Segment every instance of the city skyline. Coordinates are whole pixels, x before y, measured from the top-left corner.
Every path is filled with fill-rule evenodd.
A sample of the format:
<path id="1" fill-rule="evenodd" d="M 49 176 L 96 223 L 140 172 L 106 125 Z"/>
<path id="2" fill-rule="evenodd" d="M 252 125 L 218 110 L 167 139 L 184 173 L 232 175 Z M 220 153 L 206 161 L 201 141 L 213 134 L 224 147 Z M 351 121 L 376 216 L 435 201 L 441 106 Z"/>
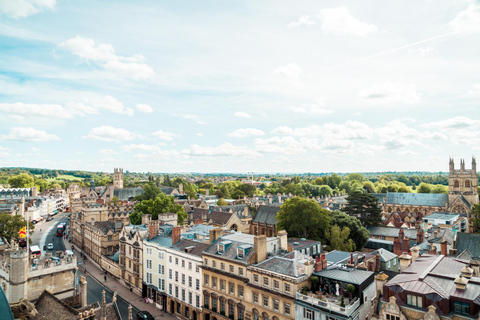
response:
<path id="1" fill-rule="evenodd" d="M 454 157 L 457 167 L 462 157 L 469 168 L 471 157 L 480 150 L 480 120 L 476 111 L 479 99 L 480 1 L 457 0 L 386 3 L 380 1 L 325 3 L 306 1 L 291 6 L 287 1 L 224 3 L 214 1 L 192 2 L 188 4 L 122 1 L 114 3 L 46 1 L 0 2 L 0 113 L 0 166 L 96 171 L 110 172 L 114 166 L 135 172 L 286 172 L 290 173 L 321 172 L 448 171 L 448 157 Z"/>

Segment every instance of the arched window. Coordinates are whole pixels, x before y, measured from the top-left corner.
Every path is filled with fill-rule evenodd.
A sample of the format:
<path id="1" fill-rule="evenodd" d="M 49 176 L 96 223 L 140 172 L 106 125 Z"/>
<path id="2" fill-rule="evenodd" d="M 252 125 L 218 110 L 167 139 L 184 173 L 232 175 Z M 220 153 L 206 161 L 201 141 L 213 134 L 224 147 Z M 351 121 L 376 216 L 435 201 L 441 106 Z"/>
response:
<path id="1" fill-rule="evenodd" d="M 470 188 L 471 187 L 471 183 L 470 180 L 466 180 L 465 183 L 465 187 Z"/>
<path id="2" fill-rule="evenodd" d="M 460 181 L 456 180 L 454 182 L 454 187 L 457 188 L 459 187 L 459 182 Z"/>
<path id="3" fill-rule="evenodd" d="M 269 315 L 265 312 L 263 312 L 262 315 L 262 320 L 269 320 Z"/>

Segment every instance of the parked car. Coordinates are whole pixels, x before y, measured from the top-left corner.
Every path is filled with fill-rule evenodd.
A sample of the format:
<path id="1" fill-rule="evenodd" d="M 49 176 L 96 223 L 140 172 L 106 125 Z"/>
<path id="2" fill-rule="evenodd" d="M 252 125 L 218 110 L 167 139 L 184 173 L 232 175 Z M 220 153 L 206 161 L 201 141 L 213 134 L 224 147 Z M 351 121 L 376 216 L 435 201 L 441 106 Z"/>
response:
<path id="1" fill-rule="evenodd" d="M 54 218 L 50 216 L 46 219 L 47 223 L 48 221 L 52 221 L 53 219 Z"/>
<path id="2" fill-rule="evenodd" d="M 53 250 L 54 248 L 53 243 L 48 243 L 47 248 L 49 250 Z"/>
<path id="3" fill-rule="evenodd" d="M 154 320 L 154 318 L 149 312 L 145 311 L 141 311 L 137 313 L 137 319 L 140 320 Z"/>

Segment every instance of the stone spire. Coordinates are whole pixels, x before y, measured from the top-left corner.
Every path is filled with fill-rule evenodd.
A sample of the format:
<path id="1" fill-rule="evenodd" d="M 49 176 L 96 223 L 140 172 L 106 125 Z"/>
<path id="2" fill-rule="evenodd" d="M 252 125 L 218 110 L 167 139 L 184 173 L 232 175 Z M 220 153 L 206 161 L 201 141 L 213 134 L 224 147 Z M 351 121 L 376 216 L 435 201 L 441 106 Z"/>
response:
<path id="1" fill-rule="evenodd" d="M 129 304 L 128 309 L 128 320 L 133 320 L 132 310 L 132 306 L 133 305 Z"/>

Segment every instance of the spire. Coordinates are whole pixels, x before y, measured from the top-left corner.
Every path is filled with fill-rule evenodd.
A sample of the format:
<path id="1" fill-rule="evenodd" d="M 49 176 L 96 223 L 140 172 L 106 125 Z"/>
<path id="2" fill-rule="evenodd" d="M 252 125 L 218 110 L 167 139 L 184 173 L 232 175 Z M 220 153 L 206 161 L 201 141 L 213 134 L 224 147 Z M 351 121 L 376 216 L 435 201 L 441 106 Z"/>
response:
<path id="1" fill-rule="evenodd" d="M 128 309 L 128 320 L 133 320 L 132 310 L 132 306 L 133 305 L 129 304 Z"/>
<path id="2" fill-rule="evenodd" d="M 90 185 L 90 189 L 92 190 L 96 189 L 95 188 L 94 178 L 92 177 Z"/>
<path id="3" fill-rule="evenodd" d="M 472 171 L 475 175 L 476 171 L 476 160 L 475 156 L 472 156 Z"/>
<path id="4" fill-rule="evenodd" d="M 104 289 L 102 292 L 102 305 L 105 305 L 106 303 L 106 294 Z"/>

